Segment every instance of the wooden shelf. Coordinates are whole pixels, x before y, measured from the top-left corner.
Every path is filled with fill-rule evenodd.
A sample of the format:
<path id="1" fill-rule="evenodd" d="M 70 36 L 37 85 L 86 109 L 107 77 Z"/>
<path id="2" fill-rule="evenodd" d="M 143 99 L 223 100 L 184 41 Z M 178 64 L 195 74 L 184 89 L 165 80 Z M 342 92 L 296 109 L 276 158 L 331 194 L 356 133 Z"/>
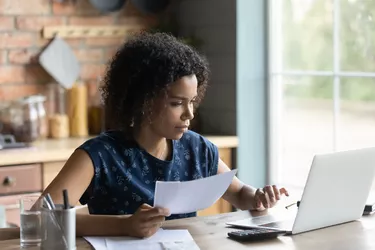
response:
<path id="1" fill-rule="evenodd" d="M 42 38 L 49 39 L 58 36 L 64 38 L 76 38 L 99 37 L 106 37 L 110 38 L 115 37 L 123 37 L 130 33 L 139 31 L 145 28 L 143 26 L 139 26 L 131 25 L 133 26 L 126 25 L 128 26 L 120 25 L 122 26 L 117 25 L 107 26 L 69 26 L 63 25 L 65 26 L 45 26 L 42 31 Z"/>

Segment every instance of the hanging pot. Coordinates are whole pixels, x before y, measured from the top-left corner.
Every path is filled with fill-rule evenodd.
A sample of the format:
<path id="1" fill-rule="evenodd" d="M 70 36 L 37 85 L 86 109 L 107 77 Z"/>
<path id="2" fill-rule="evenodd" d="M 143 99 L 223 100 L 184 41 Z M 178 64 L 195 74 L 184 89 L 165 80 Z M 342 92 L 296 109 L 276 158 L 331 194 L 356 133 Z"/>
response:
<path id="1" fill-rule="evenodd" d="M 146 14 L 155 14 L 162 11 L 163 10 L 167 7 L 170 2 L 169 0 L 132 0 L 133 5 L 142 12 Z"/>
<path id="2" fill-rule="evenodd" d="M 103 13 L 110 12 L 115 12 L 121 9 L 124 5 L 126 1 L 127 0 L 90 0 L 90 3 L 97 9 L 101 12 L 105 12 Z"/>

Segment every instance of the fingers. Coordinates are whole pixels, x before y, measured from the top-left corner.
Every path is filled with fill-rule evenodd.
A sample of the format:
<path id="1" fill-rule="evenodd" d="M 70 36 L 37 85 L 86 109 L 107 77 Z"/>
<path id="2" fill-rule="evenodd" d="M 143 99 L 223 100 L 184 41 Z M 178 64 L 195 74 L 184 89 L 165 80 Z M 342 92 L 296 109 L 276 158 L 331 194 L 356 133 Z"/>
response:
<path id="1" fill-rule="evenodd" d="M 142 228 L 140 229 L 140 233 L 138 237 L 145 238 L 147 238 L 155 234 L 159 229 L 159 227 L 154 227 L 150 228 Z"/>
<path id="2" fill-rule="evenodd" d="M 259 199 L 260 203 L 263 204 L 264 207 L 267 208 L 268 208 L 269 205 L 268 202 L 266 195 L 264 191 L 265 190 L 259 189 L 257 189 L 256 194 L 256 196 L 255 197 Z"/>
<path id="3" fill-rule="evenodd" d="M 144 203 L 139 207 L 142 209 L 152 209 L 153 207 L 146 203 Z"/>
<path id="4" fill-rule="evenodd" d="M 265 186 L 263 189 L 264 193 L 265 191 L 266 196 L 268 195 L 270 201 L 273 202 L 277 202 L 275 201 L 280 200 L 281 196 L 281 195 L 285 194 L 283 195 L 289 196 L 289 195 L 288 191 L 284 188 L 277 189 L 279 188 L 275 185 L 271 185 L 273 186 Z"/>
<path id="5" fill-rule="evenodd" d="M 129 223 L 132 229 L 131 232 L 132 235 L 138 237 L 148 237 L 152 235 L 161 227 L 163 222 L 165 221 L 165 217 L 171 215 L 168 209 L 153 207 L 147 204 L 142 204 L 134 214 L 130 218 Z"/>
<path id="6" fill-rule="evenodd" d="M 270 202 L 272 203 L 276 202 L 275 193 L 274 195 L 273 188 L 270 186 L 265 186 L 263 189 L 263 190 L 266 195 L 266 199 L 268 195 L 268 197 Z"/>
<path id="7" fill-rule="evenodd" d="M 143 232 L 142 233 L 144 238 L 147 238 L 151 236 L 156 233 L 159 228 L 157 227 L 153 227 L 155 228 L 150 228 L 146 229 L 148 228 L 143 229 Z"/>
<path id="8" fill-rule="evenodd" d="M 279 190 L 276 185 L 273 185 L 272 188 L 276 198 L 276 200 L 280 200 L 280 194 Z"/>
<path id="9" fill-rule="evenodd" d="M 262 203 L 260 199 L 258 194 L 257 193 L 254 197 L 255 204 L 255 208 L 258 209 L 260 209 L 262 205 Z"/>
<path id="10" fill-rule="evenodd" d="M 146 221 L 142 224 L 142 228 L 147 228 L 160 227 L 165 220 L 165 216 L 155 216 L 157 217 L 153 217 L 149 218 L 150 219 Z"/>
<path id="11" fill-rule="evenodd" d="M 153 207 L 151 207 L 148 205 L 147 209 L 142 208 L 147 206 L 142 205 L 140 210 L 141 213 L 142 211 L 142 216 L 144 216 L 146 218 L 158 216 L 169 216 L 170 214 L 170 213 L 168 209 Z"/>
<path id="12" fill-rule="evenodd" d="M 256 208 L 260 208 L 262 204 L 265 208 L 270 208 L 274 206 L 275 205 L 277 201 L 281 199 L 281 195 L 284 195 L 289 196 L 289 195 L 288 191 L 284 188 L 278 189 L 279 188 L 275 185 L 270 186 L 269 184 L 262 189 L 257 189 L 255 197 L 254 196 L 255 200 Z"/>
<path id="13" fill-rule="evenodd" d="M 280 194 L 285 194 L 286 196 L 290 196 L 289 195 L 288 191 L 284 188 L 281 188 L 280 190 Z"/>

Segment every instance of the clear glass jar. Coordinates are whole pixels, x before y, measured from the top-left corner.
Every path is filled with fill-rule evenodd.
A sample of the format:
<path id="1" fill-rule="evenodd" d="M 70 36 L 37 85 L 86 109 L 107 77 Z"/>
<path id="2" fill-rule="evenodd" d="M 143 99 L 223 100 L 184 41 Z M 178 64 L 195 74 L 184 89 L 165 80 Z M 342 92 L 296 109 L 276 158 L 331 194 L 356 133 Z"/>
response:
<path id="1" fill-rule="evenodd" d="M 39 137 L 40 139 L 44 139 L 47 138 L 49 129 L 48 126 L 48 119 L 46 114 L 45 105 L 46 97 L 42 95 L 38 95 L 40 96 L 35 96 L 34 101 L 35 99 L 35 103 L 37 110 L 38 114 L 39 130 Z"/>
<path id="2" fill-rule="evenodd" d="M 0 106 L 0 134 L 11 134 L 12 130 L 11 132 L 10 116 L 9 103 L 1 103 Z"/>
<path id="3" fill-rule="evenodd" d="M 38 139 L 40 135 L 39 120 L 37 104 L 36 100 L 32 97 L 28 97 L 14 101 L 10 107 L 10 125 L 12 133 L 18 142 L 32 142 Z"/>
<path id="4" fill-rule="evenodd" d="M 47 85 L 47 111 L 48 115 L 49 135 L 52 138 L 59 139 L 64 138 L 68 138 L 70 134 L 69 125 L 69 118 L 66 112 L 66 90 L 60 85 L 56 83 L 51 83 Z"/>
<path id="5" fill-rule="evenodd" d="M 88 108 L 88 126 L 89 134 L 91 135 L 95 135 L 99 134 L 104 131 L 104 110 L 99 89 L 100 86 L 102 81 L 101 78 L 97 78 L 97 83 L 95 86 L 91 85 L 88 85 L 89 99 L 88 98 L 89 103 Z"/>

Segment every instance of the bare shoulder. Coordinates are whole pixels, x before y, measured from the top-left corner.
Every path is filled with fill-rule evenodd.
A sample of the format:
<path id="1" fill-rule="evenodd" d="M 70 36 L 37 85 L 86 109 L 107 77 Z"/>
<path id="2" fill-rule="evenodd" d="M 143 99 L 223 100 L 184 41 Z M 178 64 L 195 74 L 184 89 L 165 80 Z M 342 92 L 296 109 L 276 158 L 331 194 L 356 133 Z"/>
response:
<path id="1" fill-rule="evenodd" d="M 74 204 L 78 203 L 79 198 L 80 198 L 90 184 L 92 179 L 94 175 L 94 167 L 91 158 L 84 150 L 76 149 L 65 164 L 61 171 L 58 174 L 44 192 L 45 193 L 49 193 L 56 202 L 62 202 L 62 198 L 61 194 L 63 189 L 67 189 L 69 193 L 70 202 Z"/>
<path id="2" fill-rule="evenodd" d="M 92 159 L 91 159 L 89 155 L 85 150 L 81 149 L 76 149 L 69 158 L 66 163 L 64 167 L 68 168 L 73 166 L 73 167 L 78 164 L 83 164 L 83 167 L 90 167 L 91 170 L 93 167 Z"/>
<path id="3" fill-rule="evenodd" d="M 71 178 L 72 175 L 81 174 L 91 178 L 93 176 L 94 170 L 93 164 L 91 159 L 90 157 L 84 150 L 80 149 L 76 149 L 69 158 L 56 178 L 60 176 L 61 177 L 65 177 L 69 176 Z"/>

